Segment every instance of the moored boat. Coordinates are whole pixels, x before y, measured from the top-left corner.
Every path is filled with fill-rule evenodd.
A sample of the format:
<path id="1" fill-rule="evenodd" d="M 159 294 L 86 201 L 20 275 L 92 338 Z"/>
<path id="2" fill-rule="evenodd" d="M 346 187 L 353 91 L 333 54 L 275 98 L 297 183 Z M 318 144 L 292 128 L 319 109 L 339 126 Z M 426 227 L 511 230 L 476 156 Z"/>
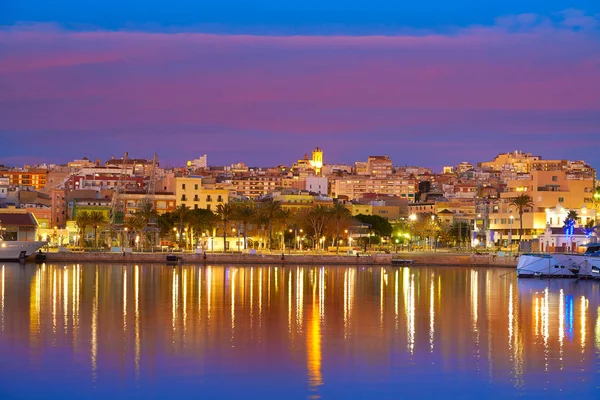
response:
<path id="1" fill-rule="evenodd" d="M 0 260 L 12 261 L 25 259 L 35 253 L 39 249 L 47 244 L 47 242 L 41 241 L 7 241 L 0 239 Z"/>
<path id="2" fill-rule="evenodd" d="M 551 277 L 580 278 L 595 278 L 600 279 L 600 243 L 589 244 L 585 253 L 581 254 L 564 254 L 560 253 L 542 254 L 543 253 L 535 254 L 530 253 L 521 255 L 518 260 L 517 273 L 517 277 Z"/>

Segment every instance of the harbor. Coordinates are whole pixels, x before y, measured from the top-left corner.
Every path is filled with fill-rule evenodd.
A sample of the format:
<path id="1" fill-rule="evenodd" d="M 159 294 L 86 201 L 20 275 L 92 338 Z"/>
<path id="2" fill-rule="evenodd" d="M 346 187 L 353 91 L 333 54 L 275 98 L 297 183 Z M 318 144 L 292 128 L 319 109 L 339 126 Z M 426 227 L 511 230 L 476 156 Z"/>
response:
<path id="1" fill-rule="evenodd" d="M 436 253 L 428 252 L 408 252 L 396 254 L 376 253 L 352 255 L 297 253 L 286 254 L 278 253 L 201 253 L 180 252 L 176 253 L 110 252 L 42 252 L 43 258 L 37 261 L 68 263 L 68 264 L 89 262 L 104 263 L 165 263 L 170 254 L 176 256 L 182 263 L 199 264 L 262 264 L 285 265 L 401 265 L 428 266 L 484 266 L 507 267 L 513 268 L 517 266 L 517 259 L 513 256 L 500 256 L 492 254 L 481 254 L 440 252 Z M 38 255 L 31 257 L 29 261 L 34 261 Z"/>

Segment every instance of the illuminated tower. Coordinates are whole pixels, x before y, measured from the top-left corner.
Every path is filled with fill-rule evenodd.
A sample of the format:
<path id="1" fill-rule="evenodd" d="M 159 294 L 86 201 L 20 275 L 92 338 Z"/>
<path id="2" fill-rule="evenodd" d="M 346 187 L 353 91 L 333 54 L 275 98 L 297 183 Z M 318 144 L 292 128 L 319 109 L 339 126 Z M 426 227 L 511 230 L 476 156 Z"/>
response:
<path id="1" fill-rule="evenodd" d="M 323 154 L 322 150 L 318 147 L 316 147 L 314 151 L 313 149 L 312 155 L 312 159 L 310 161 L 311 166 L 315 169 L 316 174 L 319 175 L 321 174 L 321 169 L 323 165 Z"/>

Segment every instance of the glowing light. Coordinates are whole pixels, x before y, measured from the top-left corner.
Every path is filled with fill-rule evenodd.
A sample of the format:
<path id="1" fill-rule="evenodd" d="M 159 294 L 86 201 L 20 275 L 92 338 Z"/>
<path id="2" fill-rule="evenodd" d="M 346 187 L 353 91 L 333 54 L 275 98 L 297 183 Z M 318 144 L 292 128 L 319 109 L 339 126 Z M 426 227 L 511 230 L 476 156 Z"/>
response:
<path id="1" fill-rule="evenodd" d="M 564 294 L 563 289 L 560 289 L 559 296 L 559 326 L 558 330 L 559 346 L 559 352 L 560 370 L 563 370 L 563 356 L 564 332 L 565 328 L 564 327 L 564 322 L 565 318 L 564 314 L 565 310 L 564 303 Z"/>
<path id="2" fill-rule="evenodd" d="M 172 329 L 173 339 L 174 341 L 174 336 L 176 328 L 176 323 L 178 311 L 178 277 L 176 269 L 173 269 L 172 284 Z"/>
<path id="3" fill-rule="evenodd" d="M 97 344 L 98 336 L 98 301 L 99 285 L 98 270 L 96 266 L 95 274 L 94 295 L 94 299 L 92 309 L 92 322 L 91 345 L 91 355 L 92 377 L 93 382 L 96 381 L 97 359 L 98 342 Z"/>
<path id="4" fill-rule="evenodd" d="M 585 350 L 586 338 L 586 330 L 587 316 L 588 300 L 584 297 L 586 296 L 581 296 L 581 305 L 580 309 L 581 329 L 580 333 L 581 335 L 581 348 L 582 354 L 583 354 Z"/>
<path id="5" fill-rule="evenodd" d="M 315 302 L 313 303 L 309 326 L 306 337 L 307 353 L 307 367 L 309 388 L 311 392 L 317 392 L 319 387 L 324 384 L 321 370 L 322 366 L 321 326 Z M 319 398 L 316 395 L 312 398 Z"/>
<path id="6" fill-rule="evenodd" d="M 123 329 L 125 333 L 127 329 L 127 269 L 125 268 L 123 272 L 123 286 L 122 290 L 123 292 Z"/>
<path id="7" fill-rule="evenodd" d="M 597 316 L 595 330 L 595 342 L 596 348 L 599 352 L 600 350 L 600 305 L 597 309 Z"/>
<path id="8" fill-rule="evenodd" d="M 430 352 L 433 352 L 434 348 L 435 328 L 435 316 L 434 295 L 435 291 L 434 282 L 434 274 L 432 274 L 430 281 L 430 296 L 429 300 L 430 302 L 430 306 L 429 315 L 430 313 L 429 330 Z"/>
<path id="9" fill-rule="evenodd" d="M 139 379 L 140 367 L 141 346 L 140 339 L 140 333 L 139 324 L 140 320 L 139 309 L 139 266 L 135 264 L 134 271 L 134 285 L 135 307 L 135 371 L 136 379 Z"/>
<path id="10" fill-rule="evenodd" d="M 53 330 L 54 335 L 56 332 L 56 304 L 57 290 L 56 268 L 53 269 L 52 288 L 52 308 Z"/>
<path id="11" fill-rule="evenodd" d="M 296 318 L 297 330 L 300 331 L 302 330 L 303 320 L 304 290 L 304 270 L 301 268 L 297 268 L 296 275 Z"/>
<path id="12" fill-rule="evenodd" d="M 1 330 L 4 331 L 4 327 L 5 309 L 5 267 L 3 264 L 2 268 L 1 277 L 2 278 L 1 291 Z"/>
<path id="13" fill-rule="evenodd" d="M 235 325 L 235 279 L 237 271 L 237 269 L 233 269 L 231 276 L 231 322 L 232 338 L 234 333 Z"/>
<path id="14" fill-rule="evenodd" d="M 68 284 L 69 272 L 66 268 L 63 272 L 63 286 L 62 290 L 63 294 L 63 322 L 65 334 L 67 333 L 68 329 Z"/>

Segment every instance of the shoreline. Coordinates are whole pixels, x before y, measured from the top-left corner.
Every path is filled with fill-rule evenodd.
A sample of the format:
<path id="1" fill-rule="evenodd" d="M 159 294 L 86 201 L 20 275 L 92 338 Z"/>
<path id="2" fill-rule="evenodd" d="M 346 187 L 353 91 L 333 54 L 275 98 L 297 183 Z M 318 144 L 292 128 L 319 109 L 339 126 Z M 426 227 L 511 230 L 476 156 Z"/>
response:
<path id="1" fill-rule="evenodd" d="M 72 263 L 88 262 L 105 263 L 145 263 L 224 264 L 250 264 L 307 265 L 380 265 L 413 266 L 457 266 L 500 267 L 515 268 L 517 264 L 517 257 L 499 257 L 485 254 L 479 255 L 466 253 L 403 253 L 391 254 L 379 253 L 360 256 L 321 254 L 270 254 L 224 253 L 206 253 L 206 255 L 191 253 L 173 253 L 179 260 L 167 262 L 167 253 L 127 253 L 95 252 L 46 252 L 43 260 L 37 258 L 37 254 L 30 257 L 27 261 L 41 263 L 65 262 Z M 392 260 L 399 260 L 396 265 Z"/>

